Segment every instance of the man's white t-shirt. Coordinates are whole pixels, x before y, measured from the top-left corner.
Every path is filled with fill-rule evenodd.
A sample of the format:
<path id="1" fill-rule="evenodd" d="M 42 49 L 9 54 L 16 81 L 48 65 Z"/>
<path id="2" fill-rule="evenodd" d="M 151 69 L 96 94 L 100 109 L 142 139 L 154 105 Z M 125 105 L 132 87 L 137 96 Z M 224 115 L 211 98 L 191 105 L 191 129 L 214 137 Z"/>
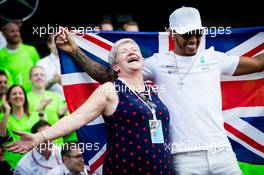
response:
<path id="1" fill-rule="evenodd" d="M 239 57 L 227 55 L 227 54 L 215 51 L 213 47 L 201 52 L 194 56 L 179 56 L 171 52 L 155 54 L 151 57 L 144 60 L 144 80 L 152 80 L 157 86 L 160 97 L 168 108 L 170 113 L 170 127 L 171 145 L 166 145 L 171 148 L 172 153 L 200 150 L 205 150 L 222 147 L 229 147 L 231 146 L 228 140 L 223 126 L 222 103 L 220 81 L 221 74 L 229 75 L 233 75 L 239 63 Z"/>
<path id="2" fill-rule="evenodd" d="M 18 163 L 14 172 L 15 175 L 45 175 L 51 171 L 55 166 L 62 164 L 61 151 L 61 147 L 54 145 L 53 146 L 51 152 L 51 154 L 48 160 L 46 160 L 44 156 L 43 156 L 34 148 L 29 152 L 25 154 L 22 158 Z"/>
<path id="3" fill-rule="evenodd" d="M 5 48 L 7 44 L 6 39 L 3 35 L 2 31 L 0 31 L 0 49 L 4 48 L 4 46 Z"/>

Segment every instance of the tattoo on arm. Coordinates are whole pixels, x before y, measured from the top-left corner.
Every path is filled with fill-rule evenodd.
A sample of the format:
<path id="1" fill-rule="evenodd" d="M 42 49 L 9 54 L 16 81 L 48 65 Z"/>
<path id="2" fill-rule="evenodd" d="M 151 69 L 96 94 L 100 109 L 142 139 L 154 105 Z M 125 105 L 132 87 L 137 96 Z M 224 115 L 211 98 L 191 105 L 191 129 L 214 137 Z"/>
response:
<path id="1" fill-rule="evenodd" d="M 115 73 L 110 69 L 94 61 L 86 55 L 78 48 L 73 50 L 72 55 L 74 58 L 91 77 L 100 83 L 104 83 L 106 82 L 115 80 L 117 77 Z"/>

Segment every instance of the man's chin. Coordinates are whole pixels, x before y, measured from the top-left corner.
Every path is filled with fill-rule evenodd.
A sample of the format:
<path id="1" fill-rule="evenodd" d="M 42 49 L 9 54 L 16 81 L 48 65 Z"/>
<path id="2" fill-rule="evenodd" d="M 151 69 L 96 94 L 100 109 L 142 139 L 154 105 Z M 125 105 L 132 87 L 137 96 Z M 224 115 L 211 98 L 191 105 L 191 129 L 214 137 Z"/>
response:
<path id="1" fill-rule="evenodd" d="M 20 43 L 20 41 L 16 41 L 16 39 L 14 42 L 14 40 L 10 42 L 12 45 L 16 45 Z"/>
<path id="2" fill-rule="evenodd" d="M 84 166 L 83 166 L 79 168 L 79 172 L 83 172 L 84 170 Z"/>
<path id="3" fill-rule="evenodd" d="M 185 55 L 190 56 L 192 56 L 196 55 L 197 51 L 196 47 L 195 49 L 186 49 L 185 51 Z"/>
<path id="4" fill-rule="evenodd" d="M 196 55 L 197 52 L 188 52 L 184 54 L 187 56 L 192 56 Z"/>

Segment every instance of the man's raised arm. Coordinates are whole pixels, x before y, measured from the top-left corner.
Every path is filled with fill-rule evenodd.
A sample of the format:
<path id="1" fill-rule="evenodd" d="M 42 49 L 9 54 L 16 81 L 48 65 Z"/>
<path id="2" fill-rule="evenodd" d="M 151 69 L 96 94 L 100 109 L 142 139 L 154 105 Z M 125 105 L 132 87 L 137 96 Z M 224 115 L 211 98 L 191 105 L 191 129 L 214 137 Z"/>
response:
<path id="1" fill-rule="evenodd" d="M 85 54 L 82 51 L 76 44 L 70 34 L 67 30 L 63 29 L 58 34 L 55 38 L 55 42 L 58 48 L 70 54 L 82 67 L 92 78 L 102 84 L 103 83 L 116 79 L 116 76 L 112 70 L 96 62 L 90 58 Z"/>
<path id="2" fill-rule="evenodd" d="M 252 73 L 264 71 L 264 55 L 263 53 L 251 58 L 249 57 L 241 56 L 239 62 L 238 66 L 234 74 L 235 76 L 239 75 L 243 75 Z"/>

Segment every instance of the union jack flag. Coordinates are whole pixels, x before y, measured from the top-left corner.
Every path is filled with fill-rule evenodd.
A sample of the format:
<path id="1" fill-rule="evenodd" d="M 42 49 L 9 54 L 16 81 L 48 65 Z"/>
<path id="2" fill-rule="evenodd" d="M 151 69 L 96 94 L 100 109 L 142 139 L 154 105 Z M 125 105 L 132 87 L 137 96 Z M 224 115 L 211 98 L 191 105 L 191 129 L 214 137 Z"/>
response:
<path id="1" fill-rule="evenodd" d="M 224 125 L 236 155 L 241 164 L 245 163 L 247 166 L 262 165 L 257 167 L 262 170 L 250 170 L 254 175 L 264 169 L 264 76 L 264 72 L 242 76 L 236 77 L 222 77 L 223 112 L 225 121 Z M 144 58 L 146 58 L 157 52 L 166 52 L 173 49 L 173 43 L 170 39 L 168 33 L 160 32 L 102 32 L 97 35 L 95 34 L 73 35 L 74 39 L 79 47 L 92 59 L 109 68 L 107 61 L 109 52 L 114 42 L 122 38 L 131 38 L 139 44 Z M 257 28 L 232 29 L 230 34 L 207 35 L 202 39 L 202 43 L 199 49 L 205 49 L 214 46 L 216 50 L 228 53 L 234 55 L 254 56 L 264 52 L 264 26 Z M 61 60 L 62 78 L 63 86 L 66 99 L 70 112 L 75 111 L 91 94 L 99 85 L 97 82 L 87 75 L 83 69 L 65 52 L 59 50 Z M 90 166 L 90 171 L 101 173 L 103 160 L 105 155 L 106 145 L 106 127 L 105 129 L 103 118 L 100 116 L 95 120 L 79 129 L 77 133 L 80 142 L 86 143 L 86 148 L 84 154 L 85 163 Z"/>

